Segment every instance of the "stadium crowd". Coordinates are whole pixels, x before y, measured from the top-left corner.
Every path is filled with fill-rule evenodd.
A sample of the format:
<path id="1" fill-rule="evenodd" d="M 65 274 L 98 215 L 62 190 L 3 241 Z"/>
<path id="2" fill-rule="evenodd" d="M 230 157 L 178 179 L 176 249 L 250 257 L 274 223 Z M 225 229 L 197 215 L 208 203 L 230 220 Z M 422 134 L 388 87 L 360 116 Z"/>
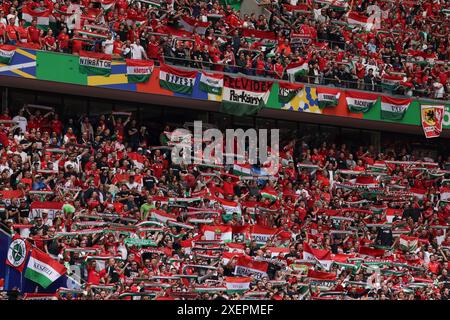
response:
<path id="1" fill-rule="evenodd" d="M 128 114 L 117 112 L 112 114 L 61 121 L 55 111 L 28 106 L 13 115 L 6 112 L 0 116 L 0 221 L 3 229 L 28 239 L 33 245 L 64 264 L 72 276 L 81 278 L 81 289 L 60 288 L 58 299 L 268 299 L 281 300 L 322 299 L 449 300 L 450 208 L 450 156 L 413 152 L 408 145 L 398 148 L 383 144 L 381 151 L 365 143 L 354 150 L 345 145 L 298 136 L 280 142 L 280 171 L 272 176 L 266 173 L 267 164 L 254 165 L 176 164 L 172 161 L 171 146 L 185 137 L 173 135 L 174 128 L 166 126 L 162 132 L 151 131 Z M 244 281 L 243 287 L 228 287 L 235 279 Z"/>
<path id="2" fill-rule="evenodd" d="M 444 99 L 449 97 L 449 23 L 450 5 L 448 0 L 415 0 L 401 1 L 359 0 L 346 1 L 316 0 L 303 2 L 295 0 L 259 1 L 268 14 L 243 14 L 234 6 L 240 1 L 144 0 L 131 1 L 125 0 L 72 0 L 10 1 L 2 1 L 0 8 L 0 41 L 7 44 L 77 54 L 81 49 L 107 53 L 119 58 L 149 59 L 189 67 L 266 77 L 376 91 L 388 90 L 401 95 L 430 97 Z M 288 65 L 308 61 L 308 74 L 291 78 L 286 71 Z M 46 27 L 36 13 L 47 10 L 50 14 Z M 383 87 L 383 79 L 396 80 L 396 85 L 387 89 Z"/>

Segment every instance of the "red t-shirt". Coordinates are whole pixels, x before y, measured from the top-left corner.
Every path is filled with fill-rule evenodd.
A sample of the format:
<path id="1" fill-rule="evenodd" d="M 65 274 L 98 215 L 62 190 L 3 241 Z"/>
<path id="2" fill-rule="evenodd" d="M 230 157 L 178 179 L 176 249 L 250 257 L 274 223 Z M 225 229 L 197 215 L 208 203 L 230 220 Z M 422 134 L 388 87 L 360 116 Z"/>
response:
<path id="1" fill-rule="evenodd" d="M 31 26 L 27 28 L 28 32 L 28 33 L 30 41 L 34 43 L 39 43 L 40 35 L 40 31 L 37 27 Z"/>
<path id="2" fill-rule="evenodd" d="M 59 46 L 61 49 L 65 49 L 69 47 L 69 39 L 70 39 L 68 35 L 64 33 L 60 33 L 58 36 L 58 40 Z"/>
<path id="3" fill-rule="evenodd" d="M 26 41 L 23 42 L 27 42 L 28 41 L 29 37 L 29 35 L 27 30 L 28 29 L 20 26 L 15 28 L 19 38 L 19 40 L 24 41 L 22 40 L 28 40 Z"/>
<path id="4" fill-rule="evenodd" d="M 55 42 L 56 42 L 55 38 L 52 36 L 47 35 L 47 36 L 44 37 L 44 43 L 48 46 L 54 46 Z"/>
<path id="5" fill-rule="evenodd" d="M 58 134 L 58 135 L 62 133 L 63 126 L 61 121 L 59 120 L 52 120 L 51 122 L 51 126 L 52 132 L 54 132 Z"/>
<path id="6" fill-rule="evenodd" d="M 8 39 L 13 40 L 17 40 L 17 36 L 15 27 L 10 25 L 9 24 L 6 28 L 6 32 Z"/>
<path id="7" fill-rule="evenodd" d="M 100 279 L 106 274 L 106 270 L 104 269 L 99 272 L 94 269 L 90 269 L 88 273 L 88 283 L 92 284 L 97 285 L 100 283 Z"/>
<path id="8" fill-rule="evenodd" d="M 147 47 L 147 52 L 148 58 L 153 59 L 157 59 L 159 55 L 159 49 L 160 47 L 158 42 L 150 42 Z"/>

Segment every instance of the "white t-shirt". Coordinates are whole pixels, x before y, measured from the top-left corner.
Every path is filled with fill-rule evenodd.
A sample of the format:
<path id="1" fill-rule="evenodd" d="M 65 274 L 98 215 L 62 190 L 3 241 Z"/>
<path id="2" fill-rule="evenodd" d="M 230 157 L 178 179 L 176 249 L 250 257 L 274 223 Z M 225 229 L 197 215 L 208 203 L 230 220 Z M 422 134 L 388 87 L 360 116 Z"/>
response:
<path id="1" fill-rule="evenodd" d="M 28 157 L 27 153 L 23 151 L 19 153 L 20 152 L 17 152 L 13 153 L 16 154 L 20 156 L 22 160 L 23 164 L 24 163 L 27 161 Z"/>
<path id="2" fill-rule="evenodd" d="M 1 165 L 0 166 L 0 173 L 1 173 L 5 170 L 7 170 L 10 174 L 10 175 L 14 173 L 12 169 L 9 168 L 9 166 Z"/>
<path id="3" fill-rule="evenodd" d="M 141 185 L 135 181 L 133 181 L 135 182 L 131 184 L 130 182 L 127 182 L 126 185 L 130 190 L 134 188 L 136 188 L 136 190 L 140 192 L 141 190 Z"/>
<path id="4" fill-rule="evenodd" d="M 16 115 L 18 116 L 13 117 L 12 120 L 17 122 L 18 123 L 18 127 L 22 130 L 23 133 L 26 132 L 27 124 L 28 123 L 26 118 L 22 116 Z"/>
<path id="5" fill-rule="evenodd" d="M 145 52 L 142 46 L 134 43 L 130 45 L 131 51 L 131 57 L 134 59 L 142 59 L 142 58 L 145 53 Z"/>
<path id="6" fill-rule="evenodd" d="M 113 52 L 113 48 L 114 40 L 112 39 L 108 39 L 104 41 L 102 45 L 103 45 L 103 50 L 105 54 L 112 54 Z"/>

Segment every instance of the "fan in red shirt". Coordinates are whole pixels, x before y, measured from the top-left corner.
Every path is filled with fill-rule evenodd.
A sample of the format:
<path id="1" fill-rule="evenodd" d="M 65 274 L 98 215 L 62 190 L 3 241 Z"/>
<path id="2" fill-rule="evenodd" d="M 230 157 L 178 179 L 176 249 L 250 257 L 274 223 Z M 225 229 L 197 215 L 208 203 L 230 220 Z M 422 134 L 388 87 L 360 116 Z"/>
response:
<path id="1" fill-rule="evenodd" d="M 9 24 L 6 26 L 5 31 L 6 39 L 6 43 L 13 45 L 16 45 L 17 43 L 18 38 L 16 30 L 16 28 L 14 25 L 14 19 L 12 18 L 10 19 L 9 20 Z"/>
<path id="2" fill-rule="evenodd" d="M 30 42 L 37 44 L 40 46 L 42 45 L 41 40 L 42 30 L 38 29 L 37 26 L 37 19 L 33 18 L 32 23 L 27 29 Z"/>
<path id="3" fill-rule="evenodd" d="M 50 29 L 47 31 L 47 35 L 43 38 L 43 43 L 46 50 L 51 51 L 56 51 L 57 47 L 57 45 L 55 37 L 54 38 L 52 29 Z"/>
<path id="4" fill-rule="evenodd" d="M 67 29 L 65 28 L 64 27 L 58 35 L 57 39 L 57 43 L 60 51 L 61 51 L 65 53 L 69 53 L 70 52 L 69 49 L 70 38 L 68 34 L 67 33 Z"/>

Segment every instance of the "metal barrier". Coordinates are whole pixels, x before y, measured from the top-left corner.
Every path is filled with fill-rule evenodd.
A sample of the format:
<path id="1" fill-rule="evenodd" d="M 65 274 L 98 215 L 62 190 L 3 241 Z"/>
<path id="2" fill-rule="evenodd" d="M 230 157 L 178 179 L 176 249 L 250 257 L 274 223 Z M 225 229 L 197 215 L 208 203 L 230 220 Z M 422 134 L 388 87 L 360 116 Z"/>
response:
<path id="1" fill-rule="evenodd" d="M 345 89 L 359 90 L 365 92 L 374 92 L 387 94 L 392 96 L 403 97 L 420 98 L 429 102 L 434 102 L 450 104 L 450 100 L 443 98 L 430 97 L 427 93 L 428 89 L 410 89 L 400 86 L 393 90 L 386 90 L 383 86 L 379 77 L 372 83 L 367 83 L 362 79 L 358 79 L 355 74 L 350 73 L 352 80 L 339 79 L 326 77 L 323 73 L 314 76 L 308 75 L 293 78 L 288 76 L 284 71 L 283 77 L 275 77 L 275 71 L 268 69 L 264 69 L 250 68 L 227 64 L 219 63 L 207 62 L 189 59 L 164 56 L 164 62 L 168 64 L 190 70 L 203 70 L 232 75 L 240 74 L 259 80 L 272 80 L 276 82 L 286 81 L 303 84 L 314 87 L 335 87 Z M 154 60 L 158 66 L 160 60 Z"/>
<path id="2" fill-rule="evenodd" d="M 336 78 L 327 78 L 322 75 L 306 76 L 294 79 L 289 79 L 285 74 L 281 77 L 274 77 L 275 74 L 273 70 L 259 69 L 226 64 L 201 61 L 184 58 L 178 58 L 171 56 L 164 56 L 163 58 L 165 63 L 187 70 L 199 70 L 211 71 L 218 73 L 232 75 L 243 75 L 248 78 L 256 80 L 270 80 L 276 82 L 284 82 L 288 81 L 302 84 L 306 84 L 311 87 L 332 87 L 345 88 L 363 92 L 377 92 L 386 94 L 393 97 L 404 98 L 406 96 L 414 98 L 420 98 L 422 102 L 450 104 L 450 99 L 444 97 L 437 99 L 426 95 L 426 90 L 412 90 L 412 95 L 406 95 L 398 90 L 391 91 L 383 90 L 380 82 L 375 83 L 372 88 L 365 86 L 361 87 L 361 82 L 356 79 L 336 81 Z M 124 61 L 125 59 L 115 54 L 113 57 L 115 61 Z M 154 61 L 155 65 L 159 66 L 159 59 L 149 59 Z M 74 56 L 69 53 L 55 52 L 62 55 Z M 36 51 L 44 51 L 46 50 L 33 49 Z"/>

